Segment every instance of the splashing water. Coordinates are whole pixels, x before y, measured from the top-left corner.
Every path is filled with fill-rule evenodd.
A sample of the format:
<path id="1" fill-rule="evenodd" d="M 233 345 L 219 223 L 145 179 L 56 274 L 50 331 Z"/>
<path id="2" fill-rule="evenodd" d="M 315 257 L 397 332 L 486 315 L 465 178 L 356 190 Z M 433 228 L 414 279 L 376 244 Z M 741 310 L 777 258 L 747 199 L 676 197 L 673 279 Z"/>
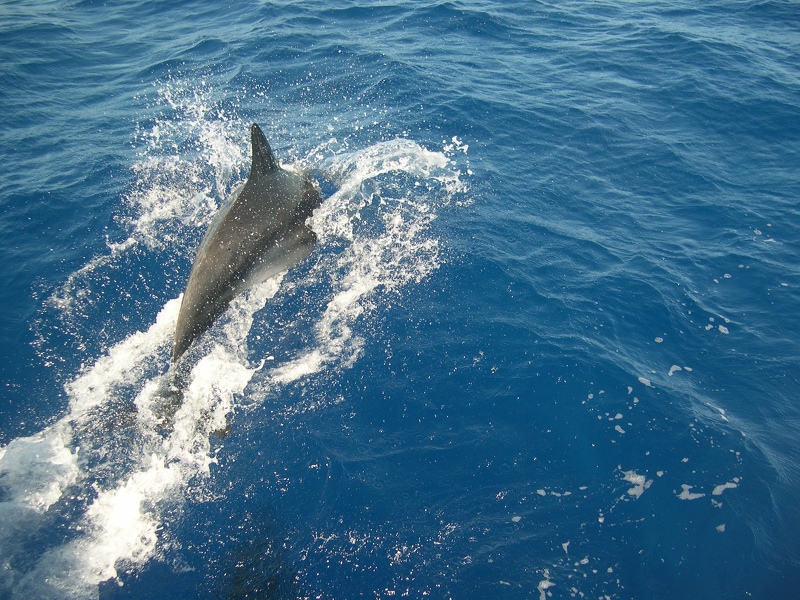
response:
<path id="1" fill-rule="evenodd" d="M 188 489 L 209 476 L 216 458 L 212 435 L 225 429 L 231 415 L 279 394 L 284 385 L 325 369 L 349 369 L 363 352 L 365 334 L 359 330 L 360 319 L 381 304 L 381 298 L 428 277 L 442 262 L 440 243 L 429 229 L 438 212 L 467 190 L 448 152 L 432 152 L 409 139 L 399 138 L 344 152 L 332 150 L 340 143 L 332 139 L 299 162 L 321 173 L 336 187 L 309 222 L 319 238 L 318 246 L 299 276 L 279 275 L 239 296 L 206 338 L 191 351 L 196 360 L 183 376 L 184 388 L 168 419 L 164 419 L 165 390 L 176 375 L 165 370 L 181 298 L 166 301 L 152 325 L 112 345 L 64 386 L 70 402 L 65 416 L 33 436 L 15 439 L 0 451 L 0 559 L 12 568 L 3 570 L 0 588 L 22 598 L 97 598 L 98 584 L 140 567 L 160 555 L 162 527 L 186 497 Z M 246 155 L 245 122 L 210 109 L 206 96 L 179 94 L 173 86 L 166 86 L 162 98 L 181 118 L 156 120 L 147 133 L 138 133 L 147 142 L 133 170 L 136 181 L 126 201 L 130 237 L 75 271 L 48 303 L 77 328 L 96 277 L 103 277 L 126 253 L 159 250 L 177 244 L 186 231 L 206 228 L 219 202 L 238 184 Z M 288 294 L 306 288 L 320 309 L 303 314 L 313 331 L 305 347 L 283 361 L 264 356 L 257 344 L 249 350 L 249 334 L 258 314 L 283 289 Z"/>

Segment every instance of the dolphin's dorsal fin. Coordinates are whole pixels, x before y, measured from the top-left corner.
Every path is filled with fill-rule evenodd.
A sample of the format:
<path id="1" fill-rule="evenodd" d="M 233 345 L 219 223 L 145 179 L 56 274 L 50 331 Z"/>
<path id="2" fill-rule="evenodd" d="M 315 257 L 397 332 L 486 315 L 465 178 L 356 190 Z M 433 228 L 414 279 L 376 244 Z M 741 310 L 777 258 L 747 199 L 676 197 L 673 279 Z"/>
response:
<path id="1" fill-rule="evenodd" d="M 258 125 L 253 123 L 251 129 L 252 161 L 250 175 L 251 179 L 259 178 L 272 172 L 281 169 L 273 154 L 271 149 L 262 131 Z"/>

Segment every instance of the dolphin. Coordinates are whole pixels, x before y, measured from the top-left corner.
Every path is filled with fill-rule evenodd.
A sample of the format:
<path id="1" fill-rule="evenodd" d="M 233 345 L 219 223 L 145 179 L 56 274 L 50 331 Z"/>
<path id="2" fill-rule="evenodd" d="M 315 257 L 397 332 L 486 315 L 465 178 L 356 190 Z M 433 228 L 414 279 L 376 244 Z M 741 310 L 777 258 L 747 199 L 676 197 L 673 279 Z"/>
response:
<path id="1" fill-rule="evenodd" d="M 249 176 L 246 182 L 234 192 L 215 217 L 200 245 L 182 299 L 177 322 L 172 357 L 175 364 L 197 338 L 201 336 L 225 310 L 238 293 L 283 271 L 303 260 L 311 253 L 317 238 L 305 222 L 322 202 L 319 193 L 310 178 L 292 173 L 280 167 L 261 129 L 254 122 L 251 127 L 252 162 Z"/>

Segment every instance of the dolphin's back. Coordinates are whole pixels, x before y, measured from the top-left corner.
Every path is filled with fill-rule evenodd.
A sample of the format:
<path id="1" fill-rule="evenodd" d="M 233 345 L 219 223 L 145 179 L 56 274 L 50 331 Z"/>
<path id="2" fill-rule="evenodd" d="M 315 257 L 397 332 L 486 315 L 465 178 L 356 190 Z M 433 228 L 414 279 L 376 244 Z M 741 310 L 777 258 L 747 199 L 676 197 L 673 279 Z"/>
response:
<path id="1" fill-rule="evenodd" d="M 192 267 L 178 317 L 172 360 L 176 361 L 191 345 L 225 310 L 233 298 L 245 288 L 287 269 L 309 255 L 317 238 L 304 223 L 321 201 L 319 194 L 310 180 L 280 168 L 260 128 L 253 123 L 252 136 L 253 161 L 249 178 L 219 212 L 202 242 Z"/>

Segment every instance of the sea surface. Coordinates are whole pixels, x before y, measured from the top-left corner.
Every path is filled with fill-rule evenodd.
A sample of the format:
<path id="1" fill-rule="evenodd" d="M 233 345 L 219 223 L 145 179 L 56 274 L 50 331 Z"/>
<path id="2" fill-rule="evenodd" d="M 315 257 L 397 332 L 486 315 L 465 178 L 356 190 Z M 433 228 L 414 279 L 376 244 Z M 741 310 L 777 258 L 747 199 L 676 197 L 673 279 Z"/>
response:
<path id="1" fill-rule="evenodd" d="M 0 599 L 327 598 L 527 599 L 798 598 L 800 576 L 800 5 L 790 0 L 646 1 L 292 1 L 288 2 L 1 0 L 0 28 Z M 283 167 L 311 176 L 325 200 L 309 222 L 319 240 L 309 259 L 242 294 L 189 353 L 179 395 L 169 395 L 171 347 L 180 300 L 197 247 L 218 208 L 248 175 L 250 123 L 261 125 Z"/>

